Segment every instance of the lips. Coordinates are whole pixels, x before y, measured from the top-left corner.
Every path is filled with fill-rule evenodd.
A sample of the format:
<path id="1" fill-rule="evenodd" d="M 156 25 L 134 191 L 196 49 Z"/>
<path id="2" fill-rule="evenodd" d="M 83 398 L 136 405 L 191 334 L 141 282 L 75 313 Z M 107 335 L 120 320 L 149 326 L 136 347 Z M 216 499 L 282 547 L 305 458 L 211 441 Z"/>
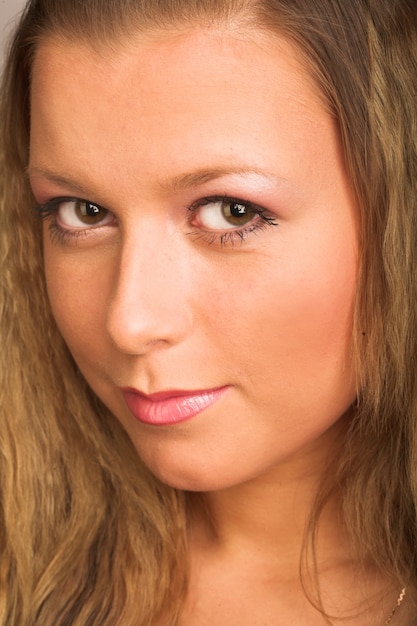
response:
<path id="1" fill-rule="evenodd" d="M 130 388 L 121 390 L 127 406 L 136 419 L 145 424 L 157 426 L 174 425 L 188 420 L 197 415 L 214 404 L 223 394 L 228 387 L 223 387 L 214 389 L 198 391 L 171 391 L 147 395 L 141 393 L 136 390 Z"/>

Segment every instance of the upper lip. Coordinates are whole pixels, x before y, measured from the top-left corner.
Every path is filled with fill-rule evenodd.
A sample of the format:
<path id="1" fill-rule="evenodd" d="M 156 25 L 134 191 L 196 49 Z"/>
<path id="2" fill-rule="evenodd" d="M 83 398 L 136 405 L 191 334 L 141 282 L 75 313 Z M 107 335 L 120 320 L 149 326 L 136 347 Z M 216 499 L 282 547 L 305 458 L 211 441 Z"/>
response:
<path id="1" fill-rule="evenodd" d="M 175 389 L 163 391 L 147 394 L 134 388 L 130 387 L 125 387 L 121 388 L 122 393 L 131 393 L 139 395 L 148 400 L 152 402 L 156 402 L 178 397 L 183 397 L 196 396 L 212 392 L 222 388 L 223 386 L 208 389 L 190 390 L 183 390 Z"/>

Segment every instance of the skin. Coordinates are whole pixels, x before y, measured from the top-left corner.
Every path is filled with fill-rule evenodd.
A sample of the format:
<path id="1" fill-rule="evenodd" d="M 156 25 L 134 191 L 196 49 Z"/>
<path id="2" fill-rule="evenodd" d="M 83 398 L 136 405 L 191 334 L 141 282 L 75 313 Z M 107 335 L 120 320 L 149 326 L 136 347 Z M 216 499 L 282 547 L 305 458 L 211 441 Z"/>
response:
<path id="1" fill-rule="evenodd" d="M 278 614 L 299 624 L 323 624 L 322 618 L 306 600 L 298 578 L 298 563 L 304 525 L 319 479 L 340 447 L 346 427 L 344 416 L 355 397 L 354 372 L 349 358 L 358 255 L 357 212 L 345 172 L 337 126 L 292 46 L 283 40 L 263 34 L 196 30 L 189 32 L 133 37 L 111 53 L 98 53 L 80 43 L 49 38 L 39 46 L 33 67 L 31 138 L 29 175 L 34 195 L 40 204 L 65 196 L 86 199 L 110 210 L 93 226 L 74 221 L 73 203 L 64 205 L 45 220 L 44 241 L 46 278 L 52 309 L 61 331 L 86 380 L 122 423 L 143 460 L 160 479 L 180 489 L 206 492 L 203 505 L 211 511 L 211 524 L 196 500 L 191 528 L 192 582 L 183 624 L 246 624 L 244 616 L 256 614 L 270 625 Z M 212 407 L 183 424 L 160 427 L 142 425 L 128 410 L 119 388 L 129 386 L 148 394 L 172 389 L 197 390 L 227 386 L 227 390 Z M 323 517 L 322 561 L 333 580 L 332 608 L 352 603 L 341 591 L 352 582 L 346 556 L 334 506 Z M 190 212 L 188 208 L 211 196 L 232 196 L 264 207 L 269 224 L 256 217 L 249 227 L 264 225 L 240 237 L 241 226 L 229 226 L 221 221 L 218 202 Z M 250 557 L 252 575 L 240 575 Z M 50 224 L 71 231 L 59 237 Z M 221 562 L 224 580 L 214 573 Z"/>
<path id="2" fill-rule="evenodd" d="M 50 300 L 56 320 L 84 376 L 124 425 L 145 462 L 164 480 L 183 489 L 216 490 L 263 476 L 291 457 L 307 454 L 347 409 L 355 397 L 349 352 L 357 260 L 356 211 L 345 177 L 336 125 L 285 43 L 229 41 L 218 34 L 197 33 L 187 36 L 141 40 L 109 57 L 100 57 L 79 45 L 63 45 L 50 41 L 40 47 L 34 67 L 30 165 L 31 186 L 39 203 L 64 195 L 86 198 L 113 212 L 115 221 L 89 230 L 80 223 L 82 236 L 62 243 L 45 228 L 45 267 Z M 208 389 L 227 385 L 231 387 L 215 405 L 187 423 L 170 428 L 143 427 L 129 412 L 118 388 L 130 386 L 148 394 L 173 389 Z M 233 244 L 205 241 L 225 230 L 200 227 L 198 213 L 191 214 L 187 207 L 206 197 L 228 194 L 263 205 L 278 225 L 267 225 Z M 207 183 L 192 180 L 191 176 L 202 171 L 233 168 L 252 172 L 219 175 Z M 63 175 L 73 184 L 53 181 Z"/>

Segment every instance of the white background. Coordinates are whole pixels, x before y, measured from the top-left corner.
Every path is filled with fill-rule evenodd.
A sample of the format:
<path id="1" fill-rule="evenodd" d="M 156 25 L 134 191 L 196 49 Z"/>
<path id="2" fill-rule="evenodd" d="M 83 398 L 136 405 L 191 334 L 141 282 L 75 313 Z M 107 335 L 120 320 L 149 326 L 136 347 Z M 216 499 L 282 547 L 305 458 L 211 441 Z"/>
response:
<path id="1" fill-rule="evenodd" d="M 17 15 L 20 13 L 24 6 L 26 0 L 0 0 L 0 66 L 3 60 L 3 53 L 5 40 L 10 33 L 16 20 Z"/>

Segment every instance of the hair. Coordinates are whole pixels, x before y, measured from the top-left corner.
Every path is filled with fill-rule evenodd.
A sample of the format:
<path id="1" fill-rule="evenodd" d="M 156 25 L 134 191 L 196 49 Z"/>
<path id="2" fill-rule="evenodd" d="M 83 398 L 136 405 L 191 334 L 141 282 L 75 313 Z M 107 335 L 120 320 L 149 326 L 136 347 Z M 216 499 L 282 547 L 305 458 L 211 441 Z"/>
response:
<path id="1" fill-rule="evenodd" d="M 187 589 L 187 496 L 158 482 L 143 465 L 121 425 L 84 383 L 55 325 L 45 291 L 40 224 L 31 211 L 32 199 L 25 173 L 28 162 L 30 118 L 29 113 L 31 63 L 39 42 L 51 35 L 105 49 L 120 42 L 126 33 L 219 25 L 276 33 L 295 43 L 339 125 L 347 172 L 360 211 L 360 262 L 352 341 L 358 392 L 343 453 L 321 491 L 311 519 L 310 536 L 314 537 L 321 511 L 333 489 L 342 491 L 344 521 L 355 553 L 362 562 L 371 562 L 400 586 L 407 584 L 408 596 L 416 602 L 417 563 L 417 211 L 417 6 L 414 0 L 163 0 L 31 0 L 23 13 L 10 49 L 4 72 L 0 106 L 0 342 L 0 626 L 151 626 L 164 611 L 165 623 L 175 624 Z"/>

